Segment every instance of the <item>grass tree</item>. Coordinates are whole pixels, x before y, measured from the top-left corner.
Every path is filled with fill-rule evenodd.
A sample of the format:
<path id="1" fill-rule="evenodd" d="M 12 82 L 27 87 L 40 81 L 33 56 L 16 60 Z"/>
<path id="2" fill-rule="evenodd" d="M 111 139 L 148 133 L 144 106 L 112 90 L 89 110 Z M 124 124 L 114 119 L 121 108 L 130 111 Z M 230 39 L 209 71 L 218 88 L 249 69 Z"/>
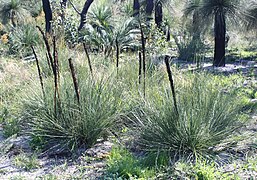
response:
<path id="1" fill-rule="evenodd" d="M 183 11 L 183 14 L 185 18 L 190 19 L 189 26 L 190 24 L 189 32 L 192 39 L 191 39 L 189 44 L 185 49 L 185 53 L 180 57 L 185 57 L 186 59 L 188 58 L 195 57 L 196 54 L 201 51 L 201 35 L 205 30 L 207 28 L 203 28 L 204 26 L 207 27 L 206 24 L 207 23 L 203 21 L 203 17 L 199 14 L 201 13 L 200 8 L 203 1 L 201 0 L 188 0 Z"/>
<path id="2" fill-rule="evenodd" d="M 6 24 L 10 22 L 14 27 L 18 25 L 16 24 L 21 21 L 24 21 L 26 16 L 28 15 L 28 13 L 24 7 L 23 8 L 22 4 L 20 0 L 8 0 L 6 1 L 0 1 L 0 9 L 1 19 L 4 24 Z"/>
<path id="3" fill-rule="evenodd" d="M 234 19 L 240 16 L 241 9 L 240 6 L 240 0 L 203 0 L 201 4 L 200 11 L 204 18 L 204 21 L 208 23 L 213 21 L 214 27 L 215 44 L 214 53 L 214 58 L 213 65 L 217 67 L 220 67 L 225 66 L 225 54 L 226 40 L 227 24 L 227 20 L 236 20 Z"/>

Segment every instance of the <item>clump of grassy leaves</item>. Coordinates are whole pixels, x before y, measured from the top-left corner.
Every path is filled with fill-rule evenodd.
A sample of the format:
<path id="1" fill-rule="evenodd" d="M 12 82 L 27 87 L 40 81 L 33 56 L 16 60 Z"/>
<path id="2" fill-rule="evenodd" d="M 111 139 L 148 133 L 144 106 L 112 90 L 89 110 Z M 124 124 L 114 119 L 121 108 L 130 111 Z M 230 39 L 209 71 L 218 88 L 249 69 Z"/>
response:
<path id="1" fill-rule="evenodd" d="M 130 118 L 134 124 L 133 132 L 137 138 L 136 140 L 139 145 L 144 151 L 157 153 L 162 152 L 167 152 L 174 156 L 192 155 L 192 157 L 202 154 L 209 154 L 215 146 L 221 143 L 237 129 L 243 125 L 239 116 L 241 108 L 236 97 L 229 93 L 223 92 L 220 86 L 213 86 L 211 80 L 210 80 L 202 74 L 193 74 L 179 83 L 179 92 L 177 92 L 178 110 L 178 114 L 175 109 L 172 96 L 170 91 L 166 86 L 158 89 L 149 99 L 144 100 L 142 107 L 135 111 L 134 116 Z"/>
<path id="2" fill-rule="evenodd" d="M 43 147 L 43 150 L 52 151 L 56 153 L 71 151 L 82 146 L 88 148 L 95 144 L 99 138 L 104 138 L 110 134 L 110 129 L 115 125 L 115 121 L 121 109 L 122 100 L 121 99 L 122 92 L 111 77 L 107 78 L 102 78 L 93 80 L 86 74 L 79 76 L 79 85 L 80 101 L 78 103 L 71 78 L 69 74 L 64 75 L 60 80 L 59 90 L 59 94 L 55 108 L 54 95 L 55 91 L 53 87 L 53 81 L 50 77 L 45 83 L 45 95 L 44 97 L 39 86 L 35 86 L 31 91 L 27 92 L 27 96 L 23 102 L 23 107 L 22 116 L 25 130 L 33 137 L 34 146 Z"/>

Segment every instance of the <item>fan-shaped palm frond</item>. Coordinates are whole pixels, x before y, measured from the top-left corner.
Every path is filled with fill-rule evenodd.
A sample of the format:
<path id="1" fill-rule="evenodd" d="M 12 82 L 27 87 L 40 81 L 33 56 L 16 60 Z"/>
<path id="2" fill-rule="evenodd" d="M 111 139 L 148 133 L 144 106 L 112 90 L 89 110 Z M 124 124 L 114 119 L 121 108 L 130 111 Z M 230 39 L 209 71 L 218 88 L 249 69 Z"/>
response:
<path id="1" fill-rule="evenodd" d="M 125 48 L 129 48 L 131 46 L 137 44 L 135 43 L 136 35 L 140 33 L 139 29 L 135 28 L 137 27 L 137 22 L 134 17 L 133 19 L 131 16 L 131 18 L 127 18 L 129 19 L 119 21 L 115 27 L 116 27 L 114 33 L 115 38 L 119 44 L 119 46 L 121 50 Z"/>
<path id="2" fill-rule="evenodd" d="M 96 6 L 90 11 L 88 16 L 90 20 L 89 22 L 93 27 L 94 28 L 100 33 L 107 30 L 111 30 L 113 27 L 111 23 L 112 12 L 110 8 L 110 7 L 103 5 L 99 5 L 101 6 Z"/>

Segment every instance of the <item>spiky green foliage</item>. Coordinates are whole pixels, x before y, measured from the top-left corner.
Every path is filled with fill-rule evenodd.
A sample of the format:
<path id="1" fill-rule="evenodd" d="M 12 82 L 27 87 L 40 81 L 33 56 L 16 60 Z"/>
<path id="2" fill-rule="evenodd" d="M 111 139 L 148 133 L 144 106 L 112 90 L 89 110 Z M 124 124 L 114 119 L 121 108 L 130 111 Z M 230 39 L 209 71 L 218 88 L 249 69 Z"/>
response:
<path id="1" fill-rule="evenodd" d="M 252 30 L 256 31 L 257 25 L 257 3 L 255 2 L 256 3 L 251 2 L 250 4 L 251 5 L 247 7 L 245 16 L 246 22 L 246 26 L 248 30 Z"/>
<path id="2" fill-rule="evenodd" d="M 136 111 L 133 119 L 135 130 L 135 137 L 138 137 L 137 142 L 144 151 L 158 153 L 164 151 L 176 156 L 177 155 L 195 155 L 208 153 L 215 146 L 222 142 L 238 128 L 241 126 L 240 119 L 237 117 L 240 110 L 239 106 L 235 98 L 219 90 L 211 84 L 213 82 L 197 74 L 181 82 L 180 88 L 177 94 L 178 104 L 178 116 L 175 110 L 173 103 L 171 92 L 165 88 L 161 88 L 155 93 L 153 93 L 150 99 L 145 100 L 144 108 Z"/>
<path id="3" fill-rule="evenodd" d="M 19 0 L 8 0 L 6 1 L 0 1 L 0 6 L 1 18 L 4 24 L 6 24 L 10 22 L 11 20 L 12 25 L 15 26 L 21 21 L 25 21 L 27 15 L 27 18 L 29 14 L 27 11 L 22 5 L 21 1 Z"/>
<path id="4" fill-rule="evenodd" d="M 56 112 L 54 106 L 54 91 L 52 81 L 49 81 L 45 86 L 45 91 L 46 97 L 42 97 L 41 89 L 37 88 L 27 93 L 28 95 L 23 103 L 23 108 L 24 110 L 22 115 L 30 135 L 34 138 L 34 144 L 36 143 L 43 146 L 43 150 L 52 151 L 56 153 L 70 151 L 82 146 L 85 147 L 90 147 L 95 144 L 99 138 L 107 137 L 110 129 L 113 125 L 120 110 L 122 103 L 120 99 L 122 92 L 115 84 L 111 78 L 107 79 L 93 80 L 85 76 L 86 77 L 78 76 L 82 78 L 79 85 L 80 91 L 80 104 L 77 103 L 71 78 L 66 76 L 61 79 L 61 84 L 59 90 L 60 97 L 58 98 Z"/>
<path id="5" fill-rule="evenodd" d="M 9 50 L 11 54 L 12 53 L 17 54 L 23 57 L 24 56 L 31 55 L 31 46 L 37 46 L 41 44 L 42 42 L 42 41 L 37 31 L 36 30 L 35 26 L 34 26 L 30 24 L 25 24 L 23 25 L 12 30 L 12 31 L 10 34 Z"/>

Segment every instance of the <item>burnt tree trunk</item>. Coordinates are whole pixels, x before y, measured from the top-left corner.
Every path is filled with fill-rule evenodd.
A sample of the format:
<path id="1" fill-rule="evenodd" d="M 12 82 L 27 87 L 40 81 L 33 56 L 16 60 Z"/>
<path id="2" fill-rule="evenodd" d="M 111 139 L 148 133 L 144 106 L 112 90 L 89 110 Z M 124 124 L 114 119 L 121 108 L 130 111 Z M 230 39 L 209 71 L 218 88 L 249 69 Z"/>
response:
<path id="1" fill-rule="evenodd" d="M 225 57 L 226 39 L 226 26 L 225 17 L 223 13 L 221 13 L 217 12 L 215 16 L 215 42 L 214 59 L 213 66 L 218 67 L 224 67 L 225 65 Z"/>
<path id="2" fill-rule="evenodd" d="M 155 22 L 158 28 L 162 28 L 161 27 L 163 20 L 163 15 L 162 4 L 159 0 L 159 3 L 158 1 L 155 7 Z"/>
<path id="3" fill-rule="evenodd" d="M 154 4 L 153 0 L 147 0 L 146 3 L 146 10 L 145 10 L 147 18 L 146 19 L 148 23 L 150 23 L 148 22 L 152 19 L 151 16 L 154 8 Z"/>
<path id="4" fill-rule="evenodd" d="M 135 17 L 139 16 L 140 7 L 139 0 L 134 0 L 133 5 L 133 16 Z"/>
<path id="5" fill-rule="evenodd" d="M 78 31 L 79 31 L 84 27 L 86 20 L 87 13 L 89 8 L 93 2 L 95 0 L 86 0 L 86 1 L 83 8 L 82 12 L 80 14 L 81 18 L 79 28 L 78 26 Z"/>
<path id="6" fill-rule="evenodd" d="M 43 6 L 43 10 L 45 14 L 45 27 L 46 33 L 50 33 L 51 29 L 52 13 L 52 12 L 49 0 L 42 0 Z"/>

